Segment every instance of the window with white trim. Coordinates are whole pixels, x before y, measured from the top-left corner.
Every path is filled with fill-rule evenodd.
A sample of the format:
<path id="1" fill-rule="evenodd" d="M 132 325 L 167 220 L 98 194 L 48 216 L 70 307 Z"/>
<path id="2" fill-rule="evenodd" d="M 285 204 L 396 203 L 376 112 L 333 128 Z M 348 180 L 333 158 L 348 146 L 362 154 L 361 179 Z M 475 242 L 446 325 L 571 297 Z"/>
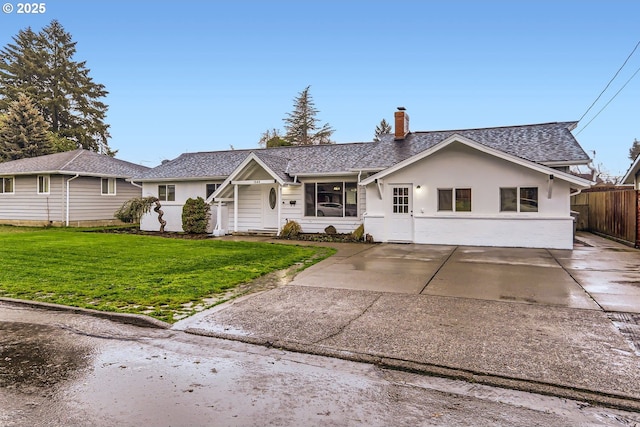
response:
<path id="1" fill-rule="evenodd" d="M 207 183 L 206 186 L 206 194 L 205 199 L 207 199 L 219 188 L 221 184 L 219 183 Z"/>
<path id="2" fill-rule="evenodd" d="M 438 189 L 438 211 L 471 212 L 471 188 L 449 188 L 447 189 Z"/>
<path id="3" fill-rule="evenodd" d="M 305 205 L 305 216 L 310 217 L 354 217 L 358 215 L 357 202 L 357 182 L 341 182 L 319 183 L 304 183 Z"/>
<path id="4" fill-rule="evenodd" d="M 116 193 L 116 179 L 114 178 L 102 178 L 101 181 L 101 194 L 104 195 L 115 195 Z"/>
<path id="5" fill-rule="evenodd" d="M 50 192 L 50 176 L 48 175 L 38 175 L 37 178 L 37 193 L 40 194 L 49 194 Z"/>
<path id="6" fill-rule="evenodd" d="M 15 183 L 14 177 L 4 177 L 0 178 L 0 194 L 13 194 L 14 192 L 14 181 Z"/>
<path id="7" fill-rule="evenodd" d="M 538 212 L 538 187 L 507 187 L 505 188 L 500 188 L 500 212 Z"/>
<path id="8" fill-rule="evenodd" d="M 161 201 L 175 201 L 175 185 L 159 185 L 158 188 L 158 199 Z"/>

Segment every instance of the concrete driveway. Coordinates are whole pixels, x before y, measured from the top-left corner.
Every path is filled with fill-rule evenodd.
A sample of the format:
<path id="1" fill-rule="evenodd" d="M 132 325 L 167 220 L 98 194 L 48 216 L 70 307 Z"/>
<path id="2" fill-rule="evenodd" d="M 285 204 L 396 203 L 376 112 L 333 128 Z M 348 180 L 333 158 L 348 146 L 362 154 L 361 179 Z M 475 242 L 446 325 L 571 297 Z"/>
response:
<path id="1" fill-rule="evenodd" d="M 640 251 L 587 233 L 579 233 L 574 251 L 518 248 L 502 248 L 401 244 L 386 244 L 367 246 L 346 246 L 334 257 L 299 274 L 291 284 L 302 286 L 440 296 L 561 306 L 572 308 L 640 313 Z"/>
<path id="2" fill-rule="evenodd" d="M 337 254 L 299 274 L 289 285 L 220 305 L 175 324 L 173 328 L 197 334 L 237 340 L 290 350 L 343 358 L 497 386 L 524 390 L 640 410 L 640 314 L 640 273 L 637 268 L 640 252 L 588 234 L 580 236 L 574 251 L 390 244 L 371 245 L 353 244 L 328 245 L 339 248 Z"/>

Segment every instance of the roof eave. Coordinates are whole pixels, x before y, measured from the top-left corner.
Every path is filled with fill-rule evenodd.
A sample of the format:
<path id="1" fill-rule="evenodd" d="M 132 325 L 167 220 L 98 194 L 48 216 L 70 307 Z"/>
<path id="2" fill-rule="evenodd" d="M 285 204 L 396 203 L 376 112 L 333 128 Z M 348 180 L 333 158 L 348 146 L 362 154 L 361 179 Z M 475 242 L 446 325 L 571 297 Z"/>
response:
<path id="1" fill-rule="evenodd" d="M 90 177 L 113 178 L 120 178 L 127 179 L 133 176 L 129 174 L 111 174 L 107 173 L 85 172 L 70 171 L 50 170 L 44 170 L 42 171 L 12 172 L 0 172 L 0 176 L 19 176 L 42 175 L 59 175 L 74 176 L 76 175 Z"/>
<path id="2" fill-rule="evenodd" d="M 640 156 L 637 156 L 635 160 L 629 168 L 622 180 L 623 185 L 624 184 L 631 184 L 635 185 L 635 177 L 640 169 Z"/>
<path id="3" fill-rule="evenodd" d="M 585 159 L 587 160 L 574 160 L 552 161 L 547 161 L 537 162 L 545 166 L 552 167 L 569 166 L 573 166 L 588 165 L 591 160 L 589 159 Z"/>
<path id="4" fill-rule="evenodd" d="M 325 172 L 318 172 L 308 173 L 300 172 L 296 173 L 294 172 L 290 172 L 290 175 L 297 176 L 298 178 L 303 177 L 307 177 L 311 178 L 322 177 L 343 176 L 348 175 L 357 175 L 360 170 L 349 170 L 347 171 Z"/>
<path id="5" fill-rule="evenodd" d="M 167 182 L 190 181 L 224 181 L 229 175 L 222 176 L 218 175 L 219 176 L 202 176 L 180 177 L 172 177 L 150 178 L 146 178 L 134 177 L 133 180 L 137 182 L 147 183 L 150 182 Z"/>

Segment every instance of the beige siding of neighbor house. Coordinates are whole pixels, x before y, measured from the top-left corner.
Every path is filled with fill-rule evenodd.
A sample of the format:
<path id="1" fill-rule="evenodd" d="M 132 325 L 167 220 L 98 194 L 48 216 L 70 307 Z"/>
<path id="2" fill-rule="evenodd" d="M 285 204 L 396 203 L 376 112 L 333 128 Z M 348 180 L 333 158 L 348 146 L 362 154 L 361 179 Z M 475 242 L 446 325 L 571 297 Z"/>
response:
<path id="1" fill-rule="evenodd" d="M 141 189 L 122 179 L 116 179 L 116 188 L 115 194 L 102 194 L 102 181 L 100 177 L 80 177 L 69 181 L 69 219 L 70 225 L 75 225 L 79 222 L 103 220 L 108 221 L 114 220 L 114 214 L 119 207 L 126 201 L 141 196 Z M 66 195 L 63 203 L 66 205 Z M 66 187 L 63 191 L 66 193 Z"/>
<path id="2" fill-rule="evenodd" d="M 73 177 L 62 175 L 50 175 L 50 183 L 49 194 L 37 194 L 37 187 L 38 175 L 29 175 L 25 176 L 15 176 L 14 194 L 0 194 L 0 223 L 19 225 L 48 225 L 61 226 L 66 225 L 67 215 L 67 180 Z M 114 218 L 115 211 L 127 200 L 141 195 L 141 190 L 122 179 L 116 179 L 116 195 L 101 195 L 101 177 L 79 177 L 69 182 L 69 225 L 74 226 L 101 225 L 119 222 Z"/>
<path id="3" fill-rule="evenodd" d="M 14 187 L 14 193 L 9 194 L 5 193 L 0 194 L 0 223 L 23 225 L 29 224 L 38 225 L 59 225 L 64 219 L 64 199 L 63 195 L 64 177 L 60 175 L 50 175 L 50 183 L 49 194 L 37 194 L 37 175 L 29 175 L 27 176 L 15 176 Z"/>

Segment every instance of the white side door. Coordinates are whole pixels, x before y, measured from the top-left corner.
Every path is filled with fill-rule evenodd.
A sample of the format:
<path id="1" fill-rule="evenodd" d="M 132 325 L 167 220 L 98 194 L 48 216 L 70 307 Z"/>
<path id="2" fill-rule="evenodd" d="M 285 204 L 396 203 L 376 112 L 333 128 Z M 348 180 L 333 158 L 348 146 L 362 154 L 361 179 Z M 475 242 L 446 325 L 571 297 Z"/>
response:
<path id="1" fill-rule="evenodd" d="M 413 233 L 413 217 L 412 194 L 412 184 L 395 184 L 390 186 L 390 190 L 391 196 L 389 201 L 390 205 L 390 221 L 387 225 L 388 235 L 388 241 L 407 242 L 412 242 L 414 238 Z"/>

